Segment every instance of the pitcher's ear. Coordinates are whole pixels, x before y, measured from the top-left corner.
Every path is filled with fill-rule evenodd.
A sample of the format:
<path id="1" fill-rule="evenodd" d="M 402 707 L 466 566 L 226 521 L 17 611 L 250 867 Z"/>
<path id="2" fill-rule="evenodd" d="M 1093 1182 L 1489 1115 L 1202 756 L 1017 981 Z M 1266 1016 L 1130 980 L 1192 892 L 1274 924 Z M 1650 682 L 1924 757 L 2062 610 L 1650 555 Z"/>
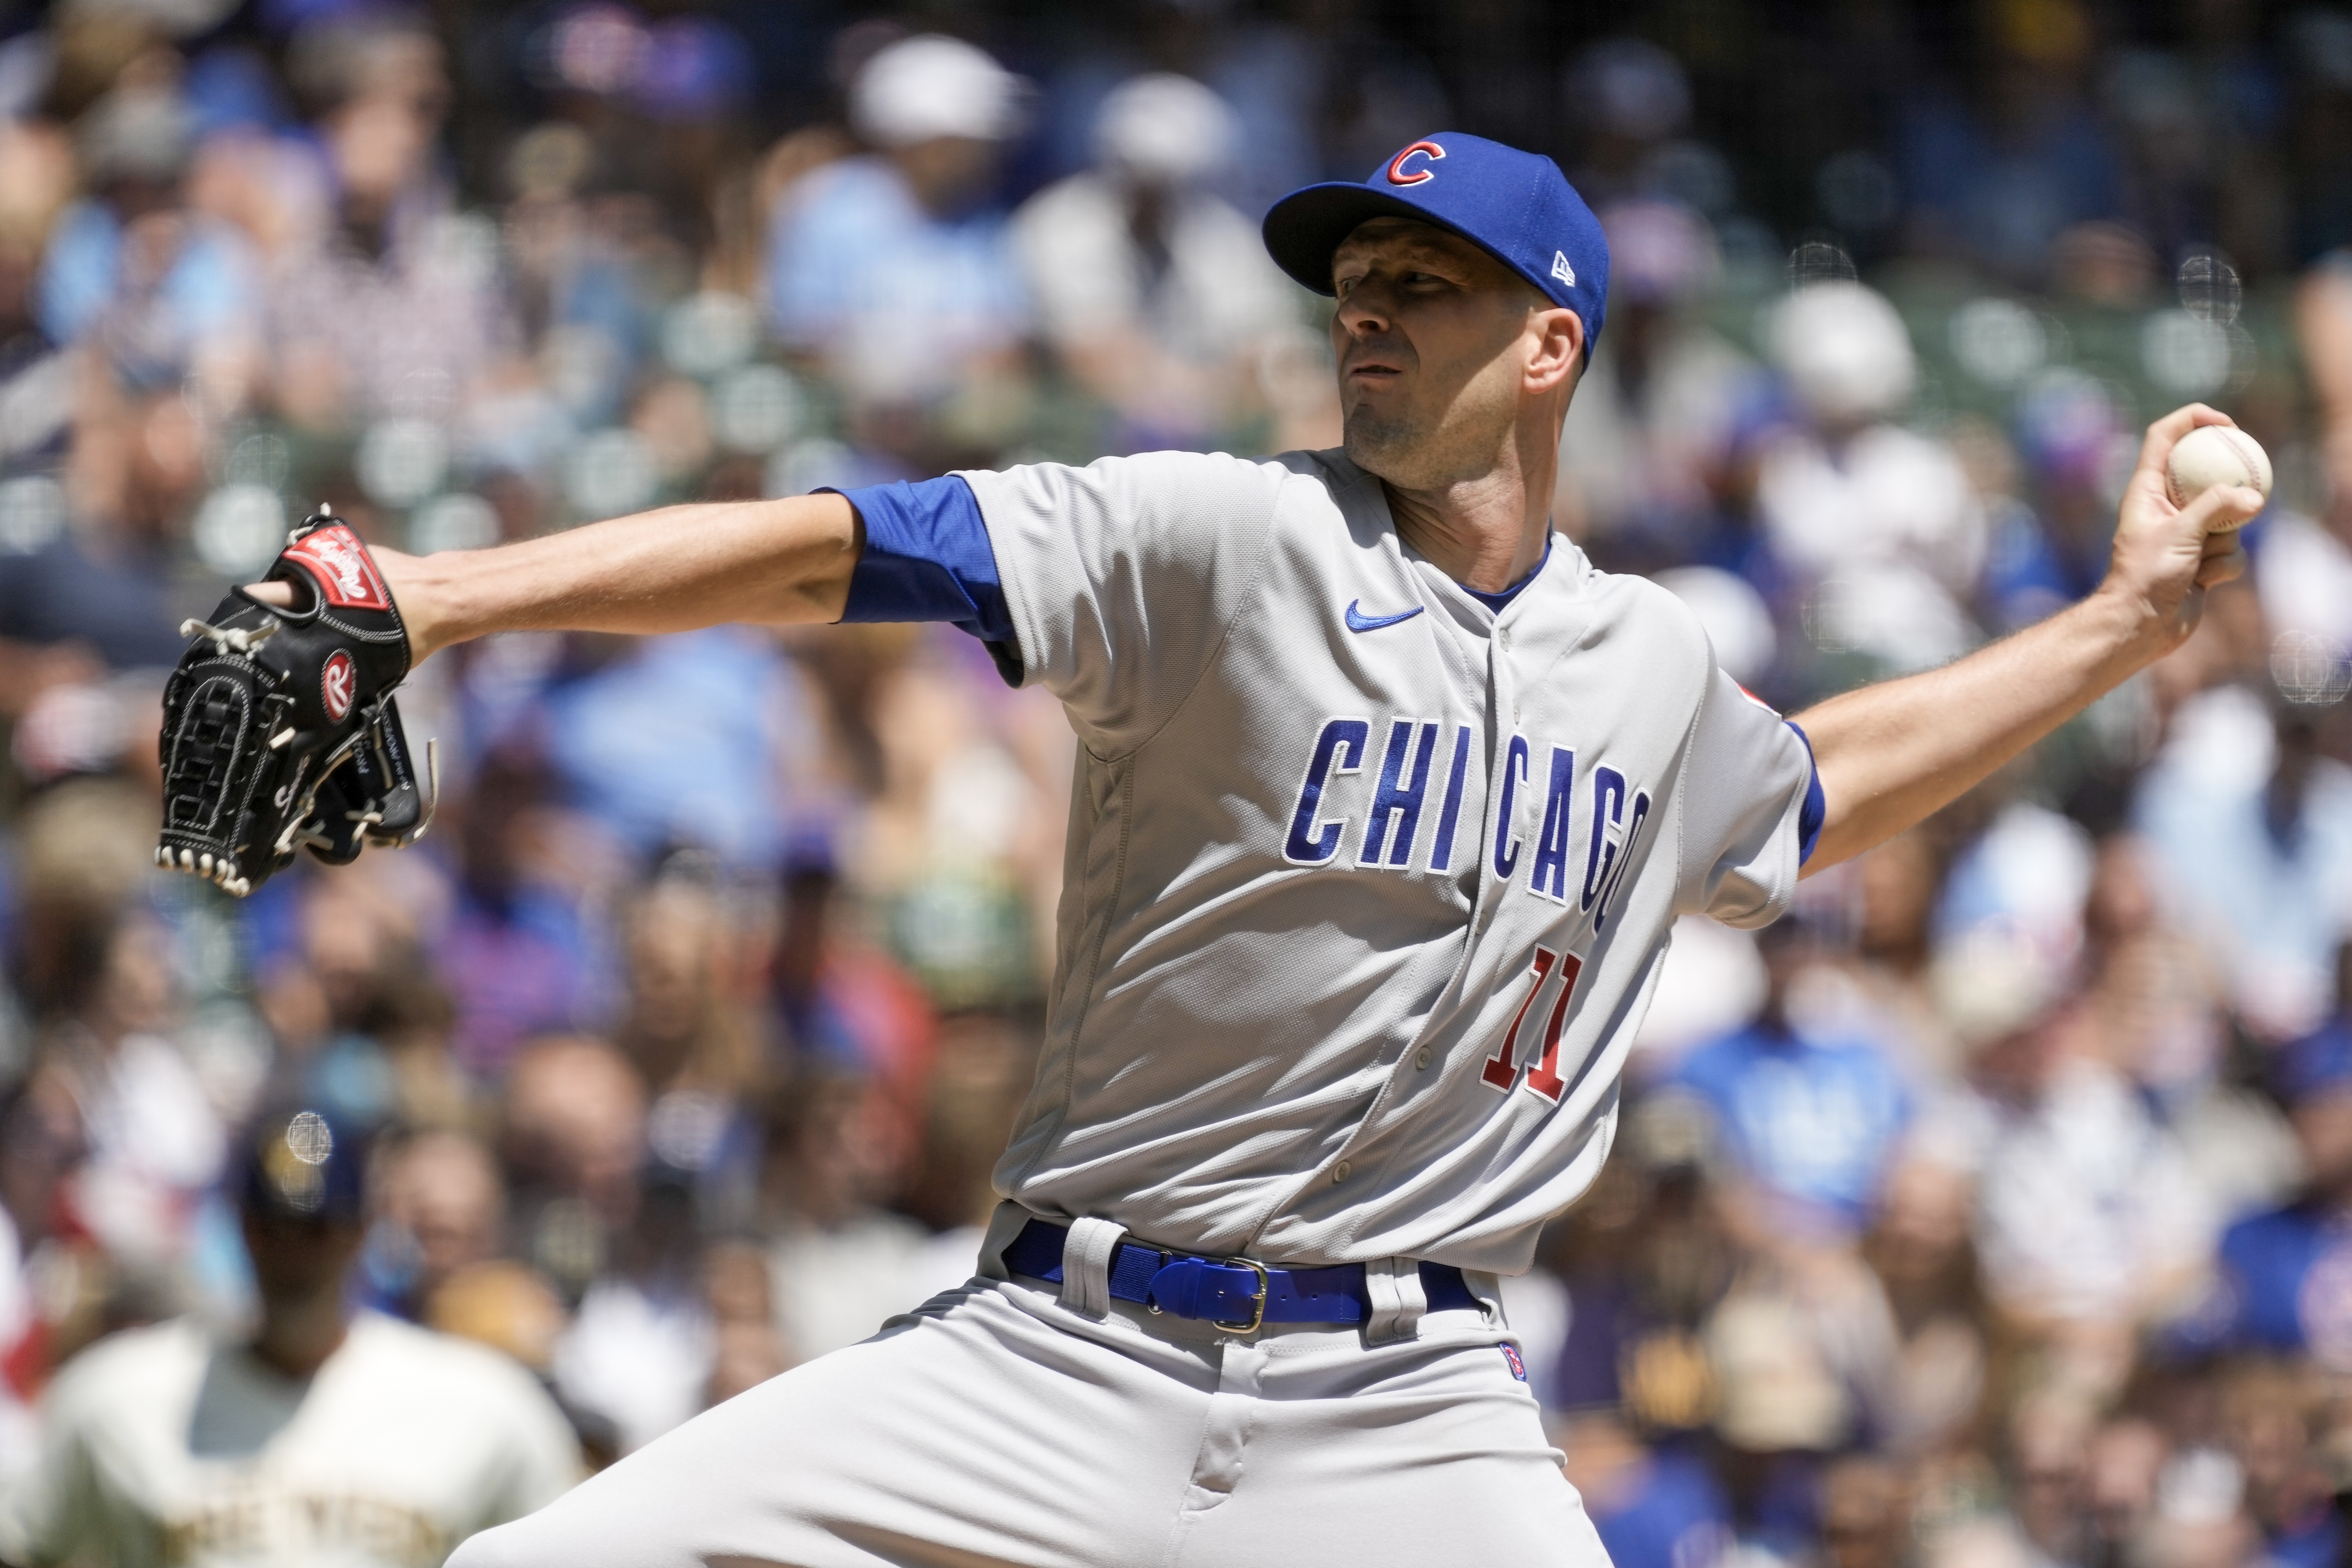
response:
<path id="1" fill-rule="evenodd" d="M 1573 377 L 1582 366 L 1585 332 L 1580 315 L 1565 307 L 1553 307 L 1536 312 L 1542 336 L 1542 346 L 1528 366 L 1528 374 L 1540 390 L 1549 390 L 1558 382 Z"/>

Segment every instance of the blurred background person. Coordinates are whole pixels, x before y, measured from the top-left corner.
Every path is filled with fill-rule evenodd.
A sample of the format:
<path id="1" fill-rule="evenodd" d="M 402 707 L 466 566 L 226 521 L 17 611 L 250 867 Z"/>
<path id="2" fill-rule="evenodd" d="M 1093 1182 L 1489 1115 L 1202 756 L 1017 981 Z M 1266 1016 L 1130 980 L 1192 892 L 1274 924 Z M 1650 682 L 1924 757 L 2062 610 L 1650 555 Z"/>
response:
<path id="1" fill-rule="evenodd" d="M 2284 1048 L 2277 1060 L 2276 1086 L 2284 1100 L 2305 1170 L 2302 1188 L 2280 1207 L 2247 1216 L 2229 1228 L 2221 1239 L 2214 1296 L 2195 1315 L 2191 1333 L 2205 1343 L 2273 1355 L 2302 1355 L 2333 1370 L 2352 1356 L 2352 1260 L 2344 1223 L 2352 1197 L 2352 1006 L 2347 996 L 2327 1025 Z"/>
<path id="2" fill-rule="evenodd" d="M 471 1532 L 525 1514 L 562 1491 L 577 1477 L 578 1453 L 561 1414 L 523 1372 L 489 1351 L 349 1308 L 345 1286 L 362 1246 L 364 1151 L 314 1110 L 264 1117 L 246 1152 L 241 1217 L 258 1307 L 250 1336 L 222 1338 L 194 1321 L 178 1320 L 116 1336 L 66 1367 L 48 1396 L 42 1462 L 0 1500 L 0 1549 L 14 1563 L 161 1562 L 197 1553 L 260 1563 L 342 1559 L 384 1564 L 438 1559 Z"/>
<path id="3" fill-rule="evenodd" d="M 1883 1043 L 1817 1015 L 1808 1019 L 1807 983 L 1822 977 L 1822 945 L 1795 916 L 1766 929 L 1759 945 L 1765 960 L 1769 984 L 1760 1013 L 1742 1030 L 1696 1047 L 1677 1067 L 1672 1083 L 1692 1094 L 1710 1113 L 1725 1153 L 1750 1186 L 1762 1209 L 1754 1221 L 1762 1228 L 1832 1237 L 1857 1235 L 1867 1226 L 1910 1110 L 1897 1071 Z"/>
<path id="4" fill-rule="evenodd" d="M 1599 210 L 1611 254 L 1611 329 L 1593 351 L 1564 423 L 1555 517 L 1558 525 L 1624 570 L 1664 570 L 1698 564 L 1738 571 L 1745 565 L 1734 475 L 1735 438 L 1764 393 L 1759 365 L 1709 322 L 1707 311 L 1721 281 L 1722 262 L 1715 235 L 1703 214 L 1678 202 L 1656 197 L 1622 201 Z"/>
<path id="5" fill-rule="evenodd" d="M 494 362 L 518 347 L 504 298 L 471 231 L 454 217 L 436 162 L 436 141 L 450 94 L 441 42 L 417 16 L 396 9 L 324 12 L 291 39 L 287 67 L 298 91 L 313 106 L 327 200 L 322 209 L 301 214 L 268 280 L 269 357 L 278 370 L 270 394 L 289 423 L 327 431 L 392 414 L 439 423 L 454 420 Z"/>
<path id="6" fill-rule="evenodd" d="M 2098 1396 L 2109 1395 L 2128 1368 L 2131 1339 L 2142 1327 L 2178 1313 L 2192 1300 L 2210 1255 L 2216 1217 L 2174 1136 L 2152 1117 L 2127 1081 L 2086 1045 L 2082 1004 L 2054 998 L 2047 977 L 2024 950 L 1980 941 L 1949 956 L 1946 984 L 1985 988 L 2000 998 L 1973 1017 L 1969 1086 L 1948 1125 L 1968 1127 L 1978 1160 L 1977 1247 L 1992 1300 L 2033 1336 L 2049 1342 Z"/>
<path id="7" fill-rule="evenodd" d="M 862 64 L 850 88 L 849 125 L 871 152 L 816 169 L 782 194 L 774 219 L 767 283 L 770 305 L 782 341 L 816 356 L 861 400 L 887 404 L 938 397 L 977 377 L 985 382 L 1007 365 L 1027 325 L 1028 308 L 999 202 L 998 175 L 1003 148 L 1024 124 L 1028 85 L 970 43 L 939 35 L 924 35 L 888 44 Z"/>
<path id="8" fill-rule="evenodd" d="M 2273 1040 L 2304 1033 L 2324 1019 L 2334 998 L 2336 957 L 2347 926 L 2347 887 L 2352 887 L 2352 769 L 2322 750 L 2319 715 L 2281 695 L 2225 686 L 2206 695 L 2175 724 L 2176 744 L 2141 778 L 2137 820 L 2165 875 L 2165 890 L 2188 924 L 2218 956 L 2240 1014 Z M 2226 733 L 2238 745 L 2232 753 L 2212 746 Z"/>
<path id="9" fill-rule="evenodd" d="M 1272 264 L 1253 223 L 1215 193 L 1213 183 L 1240 155 L 1241 127 L 1234 112 L 1212 89 L 1186 77 L 1163 72 L 1131 78 L 1106 96 L 1094 124 L 1094 169 L 1067 177 L 1031 198 L 1014 216 L 1013 238 L 1045 339 L 1070 375 L 1118 413 L 1118 425 L 1107 435 L 1108 450 L 1125 452 L 1194 446 L 1228 432 L 1257 413 L 1259 361 L 1295 345 L 1304 309 L 1299 294 Z"/>
<path id="10" fill-rule="evenodd" d="M 769 1179 L 769 1263 L 777 1335 L 795 1364 L 866 1338 L 887 1318 L 969 1277 L 961 1263 L 934 1257 L 926 1228 L 883 1207 L 904 1177 L 912 1128 L 877 1085 L 864 1077 L 829 1074 L 797 1082 L 773 1103 L 782 1122 L 772 1132 Z"/>
<path id="11" fill-rule="evenodd" d="M 1804 595 L 1817 640 L 1834 651 L 1859 651 L 1888 669 L 1908 671 L 1944 662 L 1971 647 L 1979 635 L 1969 612 L 1984 550 L 1983 518 L 1958 460 L 1940 442 L 1906 427 L 1896 417 L 1914 396 L 1918 370 L 1907 327 L 1886 298 L 1858 283 L 1832 278 L 1801 286 L 1776 307 L 1769 335 L 1774 361 L 1786 381 L 1795 417 L 1765 442 L 1758 460 L 1756 503 L 1763 534 L 1790 593 Z"/>
<path id="12" fill-rule="evenodd" d="M 377 1148 L 376 1210 L 365 1261 L 367 1286 L 391 1314 L 429 1322 L 436 1296 L 457 1277 L 500 1255 L 504 1251 L 507 1214 L 503 1176 L 489 1150 L 470 1135 L 452 1131 L 422 1131 Z"/>

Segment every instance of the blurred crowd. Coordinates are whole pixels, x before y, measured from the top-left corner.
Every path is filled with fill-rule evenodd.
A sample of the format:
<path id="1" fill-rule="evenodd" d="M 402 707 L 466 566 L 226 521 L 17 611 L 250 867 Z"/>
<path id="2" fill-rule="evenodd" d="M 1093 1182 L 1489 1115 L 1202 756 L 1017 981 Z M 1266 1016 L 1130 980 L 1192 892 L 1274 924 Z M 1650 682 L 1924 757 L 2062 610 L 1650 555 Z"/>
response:
<path id="1" fill-rule="evenodd" d="M 376 542 L 420 551 L 483 547 L 675 500 L 738 498 L 1177 445 L 1260 454 L 1338 441 L 1323 305 L 1276 273 L 1255 236 L 1269 201 L 1313 177 L 1359 177 L 1414 134 L 1456 127 L 1551 152 L 1601 215 L 1614 259 L 1609 326 L 1570 411 L 1554 519 L 1607 570 L 1652 573 L 1698 611 L 1727 670 L 1780 708 L 1948 660 L 2091 589 L 2145 422 L 2192 399 L 2229 410 L 2277 460 L 2246 581 L 2211 593 L 2196 639 L 1924 828 L 1804 885 L 1792 915 L 1758 936 L 1686 923 L 1633 1057 L 1616 1157 L 1507 1295 L 1536 1393 L 1619 1568 L 2321 1564 L 2351 1559 L 2352 964 L 2352 12 L 2230 1 L 1662 5 L 1636 37 L 1599 7 L 1497 0 L 1415 18 L 1343 0 L 1165 0 L 948 10 L 614 0 L 410 9 L 336 0 L 63 0 L 0 16 L 0 1486 L 36 1465 L 48 1381 L 103 1338 L 184 1313 L 226 1335 L 268 1312 L 237 1215 L 249 1129 L 303 1106 L 368 1147 L 347 1303 L 496 1347 L 538 1376 L 594 1464 L 965 1278 L 1041 1029 L 1073 739 L 1049 697 L 1005 689 L 981 644 L 945 626 L 498 639 L 436 658 L 402 695 L 410 737 L 440 741 L 440 818 L 422 846 L 278 877 L 245 904 L 152 871 L 157 698 L 181 622 L 273 556 L 289 521 L 325 502 Z"/>

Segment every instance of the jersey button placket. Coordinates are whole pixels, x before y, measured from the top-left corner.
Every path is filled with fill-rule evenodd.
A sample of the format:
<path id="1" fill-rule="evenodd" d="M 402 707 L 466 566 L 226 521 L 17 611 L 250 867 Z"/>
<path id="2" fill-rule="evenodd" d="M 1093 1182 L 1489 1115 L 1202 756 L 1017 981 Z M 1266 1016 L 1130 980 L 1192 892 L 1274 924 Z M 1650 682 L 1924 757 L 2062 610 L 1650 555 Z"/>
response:
<path id="1" fill-rule="evenodd" d="M 1349 1179 L 1352 1170 L 1351 1162 L 1342 1158 L 1331 1170 L 1331 1178 L 1335 1185 L 1342 1183 Z"/>
<path id="2" fill-rule="evenodd" d="M 1494 860 L 1501 800 L 1501 783 L 1508 765 L 1510 741 L 1518 729 L 1519 702 L 1512 668 L 1498 634 L 1487 651 L 1491 711 L 1496 716 L 1489 737 L 1486 810 L 1483 814 L 1479 846 L 1479 883 L 1474 929 L 1484 934 L 1497 914 L 1509 880 L 1497 875 Z M 1515 794 L 1524 797 L 1524 784 Z"/>
<path id="3" fill-rule="evenodd" d="M 1517 685 L 1511 661 L 1512 642 L 1509 631 L 1497 628 L 1489 654 L 1491 676 L 1496 695 L 1496 711 L 1499 715 L 1507 711 L 1509 727 L 1515 728 L 1521 723 L 1521 706 Z"/>

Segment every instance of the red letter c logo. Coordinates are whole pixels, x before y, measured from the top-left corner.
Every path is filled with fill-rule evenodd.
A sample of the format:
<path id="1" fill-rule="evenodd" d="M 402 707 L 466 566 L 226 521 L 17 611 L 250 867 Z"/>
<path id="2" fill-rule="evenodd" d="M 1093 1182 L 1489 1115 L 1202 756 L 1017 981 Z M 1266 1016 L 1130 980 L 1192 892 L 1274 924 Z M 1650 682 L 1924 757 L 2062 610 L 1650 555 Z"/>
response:
<path id="1" fill-rule="evenodd" d="M 1444 149 L 1433 141 L 1420 141 L 1411 144 L 1396 154 L 1388 166 L 1385 178 L 1392 184 L 1402 186 L 1423 183 L 1433 178 L 1433 172 L 1426 167 L 1406 171 L 1406 162 L 1418 153 L 1432 162 L 1442 160 L 1446 156 Z"/>

